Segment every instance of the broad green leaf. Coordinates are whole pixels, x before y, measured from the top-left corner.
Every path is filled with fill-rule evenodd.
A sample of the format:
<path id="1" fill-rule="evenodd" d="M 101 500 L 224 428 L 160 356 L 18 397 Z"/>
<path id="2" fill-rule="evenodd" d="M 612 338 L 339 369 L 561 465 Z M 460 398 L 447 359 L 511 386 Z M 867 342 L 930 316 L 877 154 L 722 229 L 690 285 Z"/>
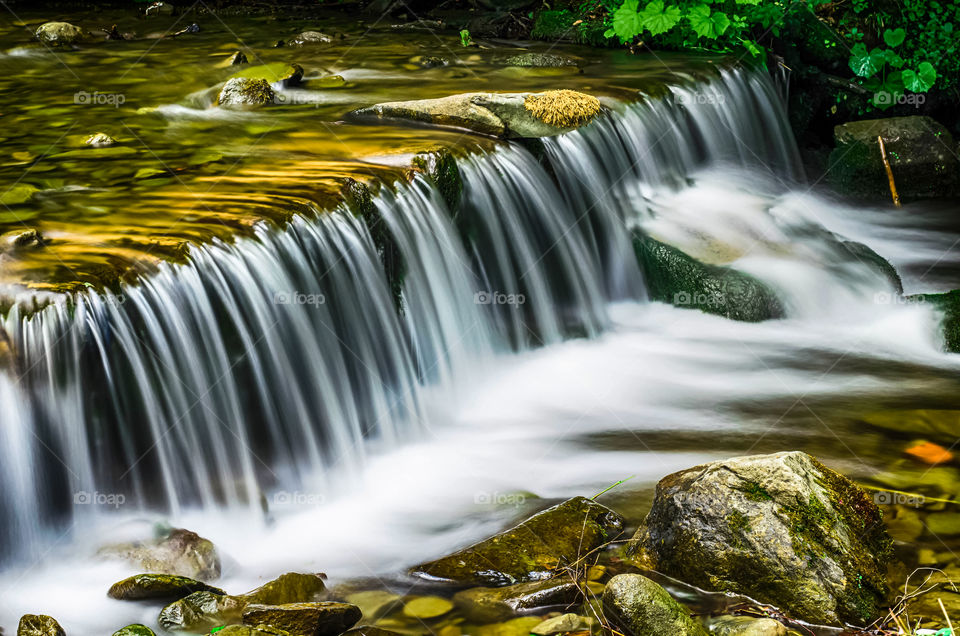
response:
<path id="1" fill-rule="evenodd" d="M 612 30 L 622 42 L 627 42 L 641 33 L 642 27 L 640 16 L 638 13 L 639 0 L 625 0 L 623 4 L 614 12 L 612 22 Z"/>
<path id="2" fill-rule="evenodd" d="M 736 4 L 756 5 L 760 4 L 760 0 L 736 0 Z"/>
<path id="3" fill-rule="evenodd" d="M 669 31 L 681 20 L 682 16 L 680 9 L 673 5 L 665 7 L 663 0 L 654 0 L 647 4 L 643 12 L 640 13 L 642 25 L 653 35 L 658 35 Z"/>
<path id="4" fill-rule="evenodd" d="M 898 47 L 905 40 L 906 32 L 902 27 L 897 29 L 888 29 L 884 31 L 883 38 L 885 43 L 892 48 Z"/>
<path id="5" fill-rule="evenodd" d="M 714 23 L 718 36 L 722 36 L 731 25 L 731 21 L 725 13 L 721 12 L 715 12 L 711 17 L 711 19 Z"/>
<path id="6" fill-rule="evenodd" d="M 691 27 L 699 37 L 704 38 L 715 39 L 724 33 L 730 25 L 730 21 L 726 14 L 720 12 L 712 13 L 707 5 L 699 5 L 694 7 L 688 12 L 687 17 L 690 21 Z"/>
<path id="7" fill-rule="evenodd" d="M 937 74 L 933 65 L 928 62 L 924 62 L 919 65 L 917 72 L 909 69 L 902 71 L 902 80 L 905 88 L 911 91 L 919 93 L 925 92 L 932 88 L 937 78 Z"/>
<path id="8" fill-rule="evenodd" d="M 894 68 L 902 68 L 905 62 L 901 56 L 891 49 L 884 50 L 884 59 L 887 64 Z"/>
<path id="9" fill-rule="evenodd" d="M 851 56 L 849 60 L 849 65 L 856 75 L 863 77 L 870 77 L 876 74 L 880 69 L 885 61 L 885 57 L 882 50 L 878 49 L 868 52 L 866 46 L 862 43 L 857 43 L 851 50 Z"/>

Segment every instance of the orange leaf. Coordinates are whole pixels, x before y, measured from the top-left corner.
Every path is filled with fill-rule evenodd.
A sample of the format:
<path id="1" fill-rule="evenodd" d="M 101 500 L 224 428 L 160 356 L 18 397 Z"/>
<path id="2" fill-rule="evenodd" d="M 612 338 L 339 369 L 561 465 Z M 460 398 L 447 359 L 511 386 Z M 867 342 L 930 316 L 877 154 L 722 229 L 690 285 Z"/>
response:
<path id="1" fill-rule="evenodd" d="M 905 452 L 912 457 L 930 465 L 936 465 L 949 462 L 953 460 L 954 456 L 949 450 L 937 444 L 930 442 L 924 442 L 907 449 Z"/>

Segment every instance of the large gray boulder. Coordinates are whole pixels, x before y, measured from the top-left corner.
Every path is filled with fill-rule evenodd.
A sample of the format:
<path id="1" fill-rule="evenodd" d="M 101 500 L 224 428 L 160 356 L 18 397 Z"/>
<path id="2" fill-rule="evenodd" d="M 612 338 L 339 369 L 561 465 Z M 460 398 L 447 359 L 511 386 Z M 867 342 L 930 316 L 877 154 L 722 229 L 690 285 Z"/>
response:
<path id="1" fill-rule="evenodd" d="M 81 42 L 85 36 L 84 32 L 78 27 L 66 22 L 58 22 L 48 22 L 40 26 L 35 33 L 36 38 L 41 42 L 49 46 L 69 46 Z"/>
<path id="2" fill-rule="evenodd" d="M 876 614 L 887 593 L 885 570 L 891 554 L 891 540 L 884 526 L 881 512 L 870 497 L 852 482 L 801 451 L 733 458 L 692 468 L 667 476 L 658 483 L 651 512 L 630 545 L 627 553 L 660 572 L 706 589 L 744 594 L 765 603 L 776 605 L 793 618 L 819 624 L 868 623 Z"/>
<path id="3" fill-rule="evenodd" d="M 467 93 L 443 98 L 383 103 L 351 112 L 349 117 L 363 119 L 385 119 L 404 120 L 441 126 L 463 128 L 486 135 L 509 138 L 536 138 L 557 135 L 577 128 L 589 122 L 602 111 L 599 101 L 588 95 L 571 91 L 550 91 L 545 93 Z"/>
<path id="4" fill-rule="evenodd" d="M 882 160 L 878 137 L 882 137 L 899 195 L 903 200 L 955 196 L 960 184 L 960 164 L 957 159 L 955 144 L 948 130 L 936 121 L 926 116 L 910 116 L 858 121 L 836 126 L 834 133 L 836 146 L 829 159 L 829 180 L 838 191 L 860 198 L 891 201 L 887 174 Z"/>
<path id="5" fill-rule="evenodd" d="M 604 611 L 612 621 L 632 636 L 707 636 L 707 629 L 691 617 L 689 610 L 672 598 L 664 588 L 648 578 L 638 574 L 621 574 L 610 579 L 602 595 L 602 603 Z"/>

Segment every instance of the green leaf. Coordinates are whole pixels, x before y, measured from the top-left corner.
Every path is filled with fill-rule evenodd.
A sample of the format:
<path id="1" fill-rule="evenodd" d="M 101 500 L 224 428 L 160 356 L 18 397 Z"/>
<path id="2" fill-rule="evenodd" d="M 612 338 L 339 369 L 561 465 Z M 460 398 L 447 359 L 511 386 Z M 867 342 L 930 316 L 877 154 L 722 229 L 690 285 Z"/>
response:
<path id="1" fill-rule="evenodd" d="M 640 17 L 638 13 L 639 0 L 625 0 L 623 4 L 614 12 L 612 22 L 612 30 L 622 42 L 626 42 L 632 39 L 641 33 L 643 28 Z"/>
<path id="2" fill-rule="evenodd" d="M 937 78 L 937 74 L 933 65 L 928 62 L 924 62 L 919 65 L 917 72 L 909 69 L 902 71 L 902 78 L 905 88 L 911 91 L 919 93 L 925 92 L 932 88 Z"/>
<path id="3" fill-rule="evenodd" d="M 903 58 L 898 54 L 894 51 L 890 49 L 886 49 L 884 52 L 884 59 L 887 64 L 894 68 L 902 68 L 905 62 Z"/>
<path id="4" fill-rule="evenodd" d="M 884 64 L 885 60 L 885 55 L 881 49 L 876 48 L 869 52 L 863 43 L 857 43 L 851 50 L 851 56 L 849 60 L 849 65 L 856 75 L 863 77 L 870 77 L 876 74 Z"/>
<path id="5" fill-rule="evenodd" d="M 760 0 L 736 0 L 736 4 L 756 5 L 760 4 Z"/>
<path id="6" fill-rule="evenodd" d="M 885 30 L 883 36 L 884 41 L 889 47 L 894 48 L 902 44 L 905 39 L 906 33 L 903 28 L 893 29 L 894 30 L 889 29 Z"/>
<path id="7" fill-rule="evenodd" d="M 653 35 L 658 35 L 669 31 L 681 20 L 682 16 L 680 9 L 673 5 L 665 7 L 663 0 L 654 0 L 647 4 L 644 10 L 640 14 L 642 25 L 645 28 Z M 705 7 L 709 11 L 709 8 Z"/>
<path id="8" fill-rule="evenodd" d="M 730 26 L 730 21 L 726 14 L 721 12 L 711 12 L 709 7 L 705 5 L 699 5 L 694 7 L 688 12 L 687 17 L 690 21 L 691 27 L 698 36 L 702 38 L 715 39 L 722 35 Z"/>

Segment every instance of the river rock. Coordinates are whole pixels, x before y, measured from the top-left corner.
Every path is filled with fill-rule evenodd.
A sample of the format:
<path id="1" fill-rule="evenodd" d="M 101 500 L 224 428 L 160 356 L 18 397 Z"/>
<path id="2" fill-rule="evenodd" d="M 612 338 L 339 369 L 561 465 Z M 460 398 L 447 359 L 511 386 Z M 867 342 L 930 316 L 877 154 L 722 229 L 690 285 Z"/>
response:
<path id="1" fill-rule="evenodd" d="M 114 632 L 112 636 L 155 636 L 153 630 L 146 626 L 141 624 L 133 624 L 122 628 L 118 631 Z"/>
<path id="2" fill-rule="evenodd" d="M 453 596 L 453 602 L 460 613 L 466 617 L 468 621 L 479 623 L 492 623 L 506 620 L 526 611 L 546 607 L 569 606 L 579 601 L 581 593 L 578 585 L 567 577 L 559 577 L 546 580 L 523 583 L 498 588 L 480 587 L 460 591 Z"/>
<path id="3" fill-rule="evenodd" d="M 149 599 L 172 600 L 180 599 L 195 591 L 208 591 L 215 594 L 226 595 L 224 591 L 187 577 L 159 574 L 139 574 L 113 584 L 108 592 L 108 597 L 120 600 L 136 600 Z"/>
<path id="4" fill-rule="evenodd" d="M 324 575 L 312 573 L 286 573 L 252 591 L 238 596 L 248 604 L 281 605 L 293 603 L 309 602 L 319 600 L 325 591 Z"/>
<path id="5" fill-rule="evenodd" d="M 172 529 L 163 536 L 153 540 L 104 547 L 99 551 L 102 556 L 122 558 L 144 571 L 159 574 L 167 574 L 187 577 L 201 581 L 211 581 L 220 577 L 220 558 L 213 543 L 191 531 L 184 529 Z"/>
<path id="6" fill-rule="evenodd" d="M 550 578 L 558 565 L 572 563 L 594 549 L 616 538 L 623 529 L 623 520 L 618 514 L 599 504 L 583 497 L 576 497 L 535 515 L 513 528 L 443 558 L 417 566 L 411 570 L 415 576 L 435 580 L 455 582 L 462 585 L 504 586 L 520 582 Z"/>
<path id="7" fill-rule="evenodd" d="M 960 189 L 960 166 L 956 157 L 954 141 L 948 130 L 935 120 L 924 116 L 911 116 L 857 121 L 837 126 L 834 130 L 835 148 L 829 158 L 830 169 L 828 176 L 831 184 L 841 192 L 858 197 L 876 200 L 891 201 L 888 179 L 879 148 L 878 137 L 883 138 L 887 155 L 900 197 L 904 200 L 954 196 Z"/>
<path id="8" fill-rule="evenodd" d="M 589 632 L 593 624 L 592 619 L 572 613 L 568 613 L 545 620 L 531 630 L 531 634 L 538 636 L 551 636 L 555 634 L 575 632 Z"/>
<path id="9" fill-rule="evenodd" d="M 602 605 L 607 617 L 633 636 L 707 636 L 707 630 L 691 617 L 689 610 L 672 598 L 664 588 L 648 578 L 638 574 L 621 574 L 610 579 L 602 596 Z"/>
<path id="10" fill-rule="evenodd" d="M 299 634 L 289 634 L 288 632 L 268 626 L 254 627 L 246 625 L 229 625 L 215 633 L 222 636 L 303 636 Z"/>
<path id="11" fill-rule="evenodd" d="M 787 628 L 778 621 L 768 618 L 760 619 L 742 616 L 722 616 L 711 622 L 710 633 L 714 636 L 787 636 L 789 632 Z"/>
<path id="12" fill-rule="evenodd" d="M 400 595 L 381 590 L 367 590 L 346 595 L 345 600 L 349 603 L 358 606 L 361 610 L 364 619 L 370 621 L 374 621 L 382 616 L 403 605 L 402 598 Z"/>
<path id="13" fill-rule="evenodd" d="M 784 309 L 773 290 L 761 281 L 747 274 L 729 267 L 706 264 L 695 259 L 679 249 L 639 232 L 634 232 L 633 243 L 637 259 L 645 276 L 650 299 L 684 308 L 695 309 L 739 321 L 756 322 L 784 317 Z"/>
<path id="14" fill-rule="evenodd" d="M 773 454 L 733 458 L 699 466 L 667 476 L 658 483 L 651 511 L 627 551 L 658 571 L 702 588 L 747 595 L 761 602 L 773 604 L 792 617 L 817 624 L 868 623 L 886 597 L 885 569 L 891 555 L 891 540 L 883 524 L 882 514 L 871 497 L 847 478 L 826 467 L 804 452 L 785 452 Z"/>
<path id="15" fill-rule="evenodd" d="M 316 31 L 305 31 L 290 39 L 287 44 L 291 46 L 301 47 L 306 46 L 330 43 L 334 41 L 333 37 L 324 33 Z"/>
<path id="16" fill-rule="evenodd" d="M 246 55 L 241 51 L 237 51 L 231 56 L 227 59 L 224 65 L 227 66 L 231 66 L 244 65 L 249 63 Z"/>
<path id="17" fill-rule="evenodd" d="M 175 8 L 172 4 L 164 2 L 155 2 L 147 7 L 143 13 L 147 16 L 170 16 L 175 12 Z"/>
<path id="18" fill-rule="evenodd" d="M 169 631 L 205 632 L 217 626 L 233 622 L 239 622 L 243 609 L 246 604 L 241 598 L 217 594 L 207 591 L 198 591 L 191 594 L 166 606 L 161 610 L 158 620 L 160 626 Z"/>
<path id="19" fill-rule="evenodd" d="M 268 81 L 264 79 L 232 78 L 226 82 L 218 96 L 217 105 L 230 108 L 254 108 L 274 103 L 276 96 Z"/>
<path id="20" fill-rule="evenodd" d="M 453 609 L 454 605 L 451 601 L 445 598 L 436 596 L 425 596 L 414 598 L 405 603 L 403 610 L 403 614 L 408 617 L 420 620 L 427 620 L 437 618 L 446 614 Z"/>
<path id="21" fill-rule="evenodd" d="M 84 32 L 78 27 L 66 22 L 47 22 L 38 28 L 35 35 L 38 40 L 43 43 L 50 46 L 69 46 L 78 43 L 84 39 Z"/>
<path id="22" fill-rule="evenodd" d="M 45 615 L 38 615 L 26 614 L 21 617 L 17 631 L 17 636 L 65 636 L 65 632 L 58 622 L 52 617 Z"/>
<path id="23" fill-rule="evenodd" d="M 502 63 L 507 66 L 543 68 L 577 67 L 578 63 L 574 60 L 570 58 L 550 53 L 530 52 L 525 52 L 503 58 Z"/>
<path id="24" fill-rule="evenodd" d="M 245 608 L 242 619 L 244 624 L 256 627 L 273 627 L 296 635 L 311 636 L 336 636 L 353 627 L 361 618 L 361 612 L 358 607 L 346 603 L 332 602 L 310 602 L 278 605 L 267 605 L 251 604 Z"/>
<path id="25" fill-rule="evenodd" d="M 273 85 L 279 84 L 284 87 L 296 86 L 300 83 L 304 74 L 303 68 L 297 64 L 281 63 L 261 65 L 246 68 L 232 75 L 231 78 L 262 79 Z"/>
<path id="26" fill-rule="evenodd" d="M 115 139 L 104 133 L 95 133 L 86 138 L 84 143 L 89 146 L 96 147 L 107 147 L 115 145 L 118 143 Z"/>
<path id="27" fill-rule="evenodd" d="M 0 234 L 0 253 L 39 247 L 43 246 L 45 241 L 40 231 L 34 228 L 20 228 L 22 229 L 13 230 Z"/>
<path id="28" fill-rule="evenodd" d="M 591 121 L 602 110 L 599 101 L 588 95 L 571 91 L 549 91 L 545 93 L 467 93 L 443 98 L 383 103 L 351 112 L 348 116 L 361 119 L 394 119 L 467 129 L 486 135 L 511 138 L 535 138 L 551 136 L 570 131 Z"/>

